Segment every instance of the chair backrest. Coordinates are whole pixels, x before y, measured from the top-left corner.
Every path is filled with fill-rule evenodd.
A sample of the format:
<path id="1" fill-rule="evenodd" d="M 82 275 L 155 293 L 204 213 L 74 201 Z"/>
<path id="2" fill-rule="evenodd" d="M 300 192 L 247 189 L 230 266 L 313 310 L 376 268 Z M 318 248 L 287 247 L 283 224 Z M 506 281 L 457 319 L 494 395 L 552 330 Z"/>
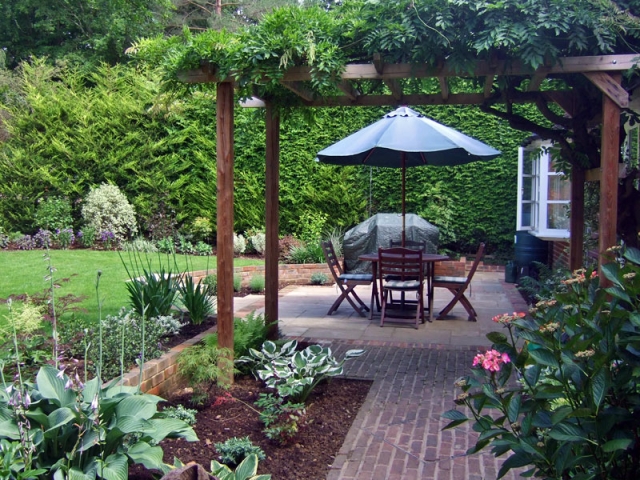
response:
<path id="1" fill-rule="evenodd" d="M 467 279 L 464 285 L 468 285 L 471 281 L 473 277 L 484 254 L 485 243 L 480 243 L 480 244 L 475 257 L 471 268 L 467 276 Z"/>
<path id="2" fill-rule="evenodd" d="M 405 240 L 405 243 L 404 247 L 414 250 L 419 250 L 426 253 L 426 242 L 417 241 L 411 240 Z M 402 247 L 402 240 L 390 240 L 390 248 L 398 247 Z"/>
<path id="3" fill-rule="evenodd" d="M 339 280 L 339 276 L 343 274 L 343 270 L 337 257 L 334 250 L 333 245 L 330 241 L 322 241 L 321 244 L 324 255 L 335 281 L 338 282 Z"/>
<path id="4" fill-rule="evenodd" d="M 379 248 L 378 254 L 379 256 L 379 270 L 381 282 L 385 277 L 390 275 L 402 281 L 407 280 L 420 279 L 424 279 L 424 274 L 422 256 L 423 252 L 420 250 L 416 250 L 408 248 L 396 247 L 387 249 Z"/>

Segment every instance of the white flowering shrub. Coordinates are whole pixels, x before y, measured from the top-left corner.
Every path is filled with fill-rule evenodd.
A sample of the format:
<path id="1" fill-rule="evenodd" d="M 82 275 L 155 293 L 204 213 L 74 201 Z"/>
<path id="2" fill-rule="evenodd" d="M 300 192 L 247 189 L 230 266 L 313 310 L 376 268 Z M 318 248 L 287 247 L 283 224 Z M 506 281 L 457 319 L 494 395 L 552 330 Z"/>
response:
<path id="1" fill-rule="evenodd" d="M 238 255 L 244 253 L 246 249 L 246 245 L 247 243 L 245 237 L 240 234 L 235 234 L 234 232 L 233 242 L 234 250 L 234 254 Z"/>
<path id="2" fill-rule="evenodd" d="M 266 237 L 265 233 L 259 232 L 254 235 L 249 237 L 249 240 L 256 252 L 262 255 L 264 254 L 266 245 Z"/>
<path id="3" fill-rule="evenodd" d="M 134 208 L 116 185 L 103 184 L 96 188 L 93 187 L 85 199 L 82 209 L 82 215 L 87 226 L 95 229 L 96 232 L 108 232 L 112 233 L 115 240 L 121 241 L 137 232 Z"/>

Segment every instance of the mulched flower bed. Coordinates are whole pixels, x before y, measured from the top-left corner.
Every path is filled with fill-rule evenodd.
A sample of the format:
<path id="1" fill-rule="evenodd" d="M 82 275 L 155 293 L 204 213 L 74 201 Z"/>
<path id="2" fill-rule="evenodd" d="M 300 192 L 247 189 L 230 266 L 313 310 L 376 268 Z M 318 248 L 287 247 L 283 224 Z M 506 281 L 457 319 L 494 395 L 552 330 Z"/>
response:
<path id="1" fill-rule="evenodd" d="M 324 480 L 359 409 L 362 405 L 372 382 L 337 378 L 318 386 L 312 393 L 307 402 L 305 422 L 296 437 L 286 445 L 280 445 L 267 438 L 262 431 L 264 427 L 253 408 L 259 394 L 269 392 L 251 377 L 237 378 L 228 395 L 223 391 L 217 391 L 206 405 L 199 410 L 195 427 L 200 442 L 190 443 L 180 439 L 169 439 L 162 442 L 165 462 L 172 464 L 175 456 L 185 463 L 193 461 L 201 464 L 209 472 L 211 460 L 218 459 L 214 444 L 232 438 L 249 436 L 253 444 L 261 447 L 268 458 L 259 462 L 258 473 L 270 473 L 274 480 Z M 153 478 L 152 473 L 139 466 L 130 468 L 130 480 L 149 480 Z M 168 400 L 169 405 L 182 404 L 189 407 L 190 394 L 183 394 Z"/>

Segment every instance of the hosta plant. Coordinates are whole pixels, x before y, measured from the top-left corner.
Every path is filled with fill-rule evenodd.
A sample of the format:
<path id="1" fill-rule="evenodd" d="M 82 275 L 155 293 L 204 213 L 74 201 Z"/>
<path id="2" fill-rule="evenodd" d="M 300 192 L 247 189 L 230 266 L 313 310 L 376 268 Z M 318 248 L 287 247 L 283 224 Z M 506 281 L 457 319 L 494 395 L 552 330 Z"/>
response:
<path id="1" fill-rule="evenodd" d="M 494 332 L 487 335 L 493 343 L 492 349 L 475 357 L 470 375 L 459 379 L 455 385 L 462 390 L 455 403 L 468 408 L 447 411 L 444 416 L 452 421 L 444 428 L 450 428 L 467 421 L 470 413 L 479 436 L 470 454 L 490 445 L 495 456 L 509 454 L 497 476 L 502 478 L 511 468 L 528 467 L 523 475 L 559 479 L 633 479 L 640 469 L 640 250 L 615 248 L 616 261 L 603 265 L 602 272 L 611 285 L 602 289 L 598 276 L 591 270 L 580 270 L 566 276 L 550 299 L 540 301 L 527 315 L 514 313 L 496 316 L 493 320 L 504 327 L 503 332 Z"/>
<path id="2" fill-rule="evenodd" d="M 220 480 L 271 480 L 271 474 L 257 474 L 258 460 L 258 456 L 255 454 L 250 454 L 236 467 L 235 471 L 230 469 L 229 467 L 214 460 L 211 463 L 211 473 L 216 476 Z"/>
<path id="3" fill-rule="evenodd" d="M 251 349 L 249 356 L 258 358 L 263 363 L 261 368 L 257 369 L 257 376 L 265 382 L 268 387 L 275 388 L 280 396 L 284 398 L 289 398 L 293 401 L 304 402 L 315 387 L 323 380 L 342 374 L 345 361 L 363 354 L 364 350 L 350 350 L 346 352 L 343 360 L 339 361 L 333 356 L 330 348 L 317 345 L 311 345 L 301 351 L 295 351 L 298 342 L 293 341 L 283 345 L 279 355 L 275 348 L 266 341 L 261 353 Z M 270 361 L 264 362 L 269 357 Z"/>
<path id="4" fill-rule="evenodd" d="M 21 442 L 23 457 L 31 453 L 31 469 L 45 469 L 44 477 L 59 480 L 70 478 L 86 480 L 101 478 L 112 480 L 127 480 L 129 463 L 139 463 L 148 468 L 165 471 L 162 449 L 158 444 L 166 437 L 181 437 L 188 441 L 197 441 L 195 431 L 183 421 L 165 417 L 156 409 L 161 397 L 139 393 L 137 388 L 112 384 L 104 388 L 97 376 L 83 385 L 51 366 L 44 366 L 39 370 L 34 384 L 26 383 L 11 385 L 0 391 L 0 440 Z"/>

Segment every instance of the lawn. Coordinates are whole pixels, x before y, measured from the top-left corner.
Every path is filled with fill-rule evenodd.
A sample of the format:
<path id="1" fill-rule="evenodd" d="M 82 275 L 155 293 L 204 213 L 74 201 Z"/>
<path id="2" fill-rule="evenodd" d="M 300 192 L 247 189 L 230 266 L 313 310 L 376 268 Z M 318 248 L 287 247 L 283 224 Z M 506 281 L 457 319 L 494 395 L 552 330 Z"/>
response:
<path id="1" fill-rule="evenodd" d="M 51 264 L 54 268 L 55 296 L 60 297 L 69 294 L 87 297 L 78 305 L 84 310 L 76 314 L 80 321 L 92 323 L 98 318 L 98 304 L 96 290 L 97 271 L 101 271 L 99 294 L 102 302 L 102 316 L 117 313 L 121 307 L 128 304 L 128 296 L 125 284 L 129 277 L 122 260 L 124 260 L 132 273 L 141 271 L 140 265 L 137 269 L 132 261 L 135 257 L 125 252 L 121 252 L 122 257 L 115 251 L 73 250 L 51 250 L 50 255 Z M 12 295 L 26 294 L 31 295 L 41 292 L 51 284 L 46 279 L 49 263 L 45 258 L 45 252 L 39 249 L 31 251 L 0 251 L 0 299 L 5 299 Z M 216 257 L 152 254 L 139 254 L 138 258 L 146 265 L 149 260 L 153 270 L 157 271 L 160 267 L 175 272 L 212 269 L 216 268 Z M 249 259 L 235 259 L 234 264 L 240 266 L 263 264 L 263 260 Z M 0 306 L 0 323 L 6 322 L 4 316 L 8 313 L 7 306 L 3 302 Z"/>

